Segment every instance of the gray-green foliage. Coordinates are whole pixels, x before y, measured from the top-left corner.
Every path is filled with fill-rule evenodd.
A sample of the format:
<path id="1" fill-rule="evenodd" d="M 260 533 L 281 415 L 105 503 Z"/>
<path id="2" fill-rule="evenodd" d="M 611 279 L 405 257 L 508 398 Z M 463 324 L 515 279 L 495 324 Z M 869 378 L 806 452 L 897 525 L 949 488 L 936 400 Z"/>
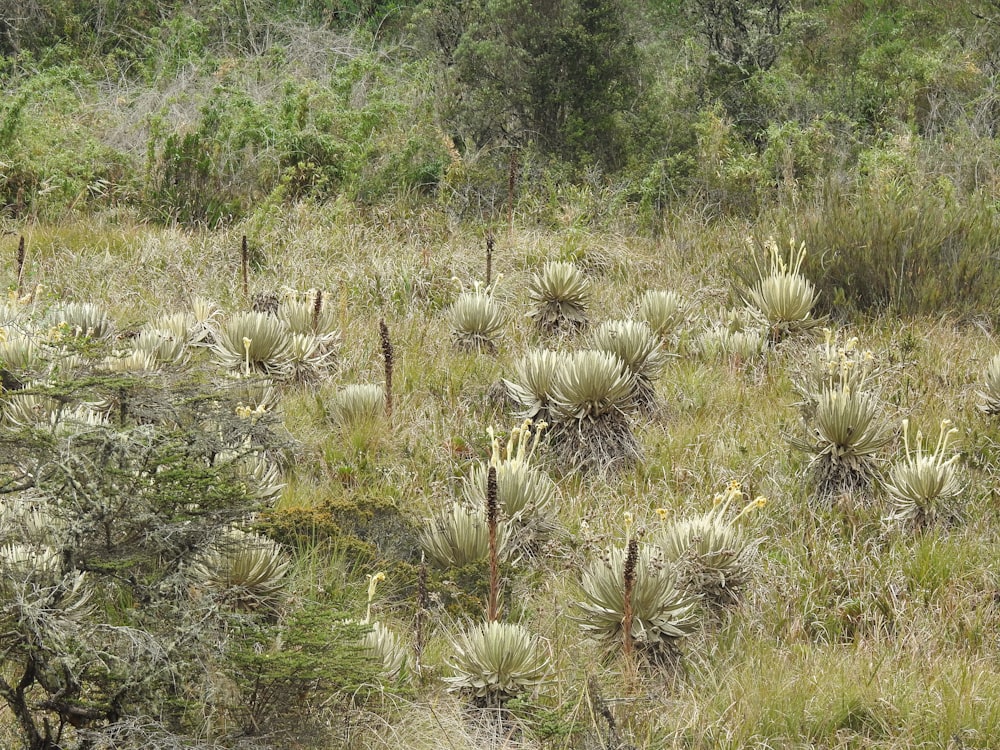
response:
<path id="1" fill-rule="evenodd" d="M 594 349 L 611 353 L 618 356 L 632 375 L 635 392 L 634 396 L 636 404 L 648 410 L 655 406 L 655 394 L 654 383 L 659 377 L 668 359 L 659 339 L 645 321 L 622 320 L 602 322 L 591 334 L 591 343 Z"/>
<path id="2" fill-rule="evenodd" d="M 572 263 L 563 261 L 552 261 L 546 263 L 540 272 L 534 274 L 528 286 L 528 295 L 532 305 L 528 314 L 543 331 L 550 332 L 579 329 L 587 324 L 587 309 L 591 293 L 590 282 L 580 269 Z"/>
<path id="3" fill-rule="evenodd" d="M 952 518 L 958 515 L 958 509 L 953 506 L 953 501 L 960 496 L 964 488 L 959 478 L 957 464 L 959 453 L 948 454 L 950 440 L 958 433 L 949 420 L 942 421 L 938 442 L 933 451 L 925 450 L 923 434 L 918 431 L 913 445 L 910 444 L 908 419 L 903 421 L 905 456 L 891 467 L 885 486 L 890 498 L 890 508 L 886 520 L 906 522 L 921 526 L 940 518 Z"/>
<path id="4" fill-rule="evenodd" d="M 203 587 L 220 600 L 234 607 L 249 610 L 274 607 L 285 584 L 285 576 L 291 562 L 278 544 L 272 541 L 254 534 L 248 534 L 233 527 L 223 532 L 205 552 L 192 563 L 190 573 L 196 583 Z"/>
<path id="5" fill-rule="evenodd" d="M 758 268 L 758 281 L 744 292 L 748 305 L 767 323 L 773 339 L 779 339 L 790 333 L 814 327 L 822 322 L 811 315 L 817 298 L 815 287 L 800 271 L 805 255 L 805 245 L 800 245 L 798 249 L 792 248 L 788 262 L 784 260 L 776 244 L 771 240 L 770 249 L 770 268 L 766 271 Z"/>
<path id="6" fill-rule="evenodd" d="M 640 545 L 631 602 L 633 618 L 630 637 L 635 645 L 655 659 L 676 657 L 679 639 L 691 634 L 697 626 L 697 598 L 680 585 L 674 567 L 665 559 L 661 550 L 651 545 Z M 578 617 L 580 629 L 612 647 L 621 645 L 625 609 L 625 592 L 624 571 L 627 550 L 612 546 L 601 559 L 593 562 L 584 570 L 581 583 L 584 599 L 577 605 L 582 612 Z"/>
<path id="7" fill-rule="evenodd" d="M 226 369 L 247 374 L 258 374 L 279 379 L 290 376 L 292 369 L 292 335 L 285 325 L 275 316 L 257 312 L 242 312 L 233 315 L 221 323 L 215 335 L 212 351 L 218 362 Z"/>
<path id="8" fill-rule="evenodd" d="M 876 475 L 878 452 L 892 439 L 892 433 L 886 422 L 883 405 L 877 395 L 869 391 L 846 388 L 825 388 L 818 396 L 814 413 L 806 425 L 806 436 L 792 439 L 793 445 L 813 453 L 811 464 L 819 496 L 829 497 L 841 491 L 866 490 Z"/>
<path id="9" fill-rule="evenodd" d="M 422 533 L 420 539 L 421 546 L 430 561 L 441 568 L 460 567 L 487 559 L 489 551 L 489 534 L 485 509 L 481 506 L 472 507 L 456 502 L 451 505 L 449 509 L 432 520 Z M 502 521 L 498 524 L 497 539 L 497 549 L 501 557 L 505 555 L 509 532 L 507 523 Z"/>
<path id="10" fill-rule="evenodd" d="M 597 350 L 581 350 L 568 355 L 563 366 L 556 370 L 549 413 L 552 424 L 551 441 L 563 463 L 572 467 L 602 471 L 630 466 L 639 457 L 639 446 L 632 431 L 629 415 L 635 409 L 634 376 L 617 355 Z"/>
<path id="11" fill-rule="evenodd" d="M 547 420 L 557 373 L 565 365 L 566 355 L 557 351 L 540 349 L 529 352 L 514 362 L 514 372 L 512 378 L 503 380 L 513 399 L 521 406 L 521 417 L 538 421 Z"/>
<path id="12" fill-rule="evenodd" d="M 452 306 L 449 313 L 452 327 L 452 335 L 456 345 L 461 349 L 468 351 L 492 353 L 496 351 L 496 343 L 505 323 L 505 316 L 489 291 L 477 289 L 474 291 L 461 293 Z"/>
<path id="13" fill-rule="evenodd" d="M 1000 353 L 997 353 L 989 362 L 983 374 L 980 409 L 990 415 L 1000 414 Z"/>
<path id="14" fill-rule="evenodd" d="M 763 497 L 753 501 L 735 517 L 727 517 L 733 501 L 743 497 L 741 488 L 734 483 L 725 494 L 715 497 L 716 506 L 711 510 L 698 515 L 669 522 L 655 533 L 655 543 L 662 549 L 665 559 L 677 567 L 679 579 L 686 589 L 701 596 L 705 604 L 714 607 L 725 607 L 738 602 L 754 571 L 754 560 L 759 540 L 750 539 L 739 524 L 746 513 L 756 507 L 764 507 Z"/>
<path id="15" fill-rule="evenodd" d="M 383 386 L 373 384 L 349 384 L 338 391 L 331 404 L 331 415 L 335 423 L 347 427 L 355 427 L 374 424 L 384 415 L 385 403 L 385 395 Z"/>
<path id="16" fill-rule="evenodd" d="M 680 295 L 672 290 L 647 290 L 641 298 L 638 307 L 637 316 L 648 324 L 653 332 L 661 338 L 666 338 L 676 331 L 684 321 L 687 313 L 685 304 Z"/>
<path id="17" fill-rule="evenodd" d="M 496 706 L 543 683 L 549 671 L 549 664 L 538 637 L 519 624 L 493 621 L 474 627 L 451 640 L 453 656 L 448 660 L 454 675 L 445 679 L 451 689 L 467 693 L 481 705 Z"/>

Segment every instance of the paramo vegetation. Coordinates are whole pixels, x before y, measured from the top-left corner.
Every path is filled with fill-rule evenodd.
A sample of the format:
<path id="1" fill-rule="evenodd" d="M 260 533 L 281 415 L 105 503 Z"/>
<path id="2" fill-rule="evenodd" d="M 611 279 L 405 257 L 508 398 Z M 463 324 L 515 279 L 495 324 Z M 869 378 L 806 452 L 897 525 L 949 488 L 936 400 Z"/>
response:
<path id="1" fill-rule="evenodd" d="M 449 748 L 993 748 L 1000 731 L 1000 268 L 1000 5 L 997 1 L 793 0 L 271 0 L 0 0 L 0 691 L 0 746 L 30 750 L 203 750 Z"/>

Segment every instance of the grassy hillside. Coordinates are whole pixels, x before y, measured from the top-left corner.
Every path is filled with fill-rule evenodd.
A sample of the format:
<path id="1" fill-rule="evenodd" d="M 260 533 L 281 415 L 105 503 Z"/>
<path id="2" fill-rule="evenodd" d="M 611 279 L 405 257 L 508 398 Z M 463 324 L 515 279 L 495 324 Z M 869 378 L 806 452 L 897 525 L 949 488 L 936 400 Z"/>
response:
<path id="1" fill-rule="evenodd" d="M 587 51 L 617 11 L 641 70 L 633 79 L 609 67 L 597 94 L 631 85 L 632 105 L 591 130 L 569 114 L 544 133 L 523 125 L 552 102 L 531 97 L 520 49 L 558 56 L 524 28 L 497 41 L 484 19 L 527 7 L 427 4 L 146 4 L 54 5 L 31 26 L 5 8 L 0 129 L 1 253 L 10 301 L 0 309 L 0 466 L 0 586 L 4 593 L 0 731 L 5 747 L 482 748 L 990 747 L 1000 731 L 998 533 L 997 203 L 995 6 L 969 3 L 948 13 L 926 3 L 819 3 L 783 6 L 775 35 L 758 15 L 746 40 L 710 25 L 705 3 L 576 3 L 581 16 L 545 18 Z M 581 276 L 577 323 L 536 312 L 553 260 Z M 494 652 L 521 661 L 500 680 L 468 655 L 493 601 L 510 631 Z M 519 60 L 479 93 L 506 91 L 508 106 L 488 113 L 469 94 L 469 64 Z M 532 405 L 526 357 L 550 349 L 556 384 Z M 522 493 L 489 490 L 490 459 L 498 472 L 521 472 Z M 519 453 L 516 432 L 528 410 L 549 425 Z M 610 387 L 573 366 L 608 361 Z M 581 352 L 630 347 L 642 361 Z M 593 101 L 561 99 L 560 113 L 587 112 Z M 96 303 L 86 320 L 68 302 Z M 236 327 L 258 309 L 257 329 Z M 615 146 L 593 151 L 595 132 Z"/>

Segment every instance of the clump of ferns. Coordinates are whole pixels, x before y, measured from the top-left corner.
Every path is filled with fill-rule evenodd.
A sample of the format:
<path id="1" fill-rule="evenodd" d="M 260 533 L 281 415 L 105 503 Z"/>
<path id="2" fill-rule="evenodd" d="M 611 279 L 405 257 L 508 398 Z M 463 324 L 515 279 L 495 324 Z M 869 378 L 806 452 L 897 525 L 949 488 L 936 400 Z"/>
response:
<path id="1" fill-rule="evenodd" d="M 815 407 L 811 415 L 803 420 L 804 436 L 790 436 L 789 440 L 793 446 L 813 454 L 809 465 L 818 499 L 830 500 L 839 495 L 867 492 L 876 478 L 880 451 L 893 437 L 885 419 L 883 403 L 875 392 L 827 383 L 816 397 Z"/>
<path id="2" fill-rule="evenodd" d="M 687 306 L 680 296 L 675 291 L 661 290 L 647 290 L 639 300 L 637 314 L 638 318 L 646 322 L 655 335 L 664 341 L 675 333 L 685 321 L 687 316 Z"/>
<path id="3" fill-rule="evenodd" d="M 757 265 L 758 280 L 743 293 L 746 304 L 767 326 L 771 340 L 777 342 L 794 333 L 810 329 L 822 323 L 822 319 L 812 318 L 812 311 L 818 296 L 814 286 L 800 271 L 806 252 L 804 243 L 795 248 L 794 241 L 790 243 L 790 250 L 787 262 L 772 238 L 767 244 L 770 258 L 770 266 L 766 270 Z"/>
<path id="4" fill-rule="evenodd" d="M 484 505 L 469 505 L 459 502 L 453 502 L 448 510 L 434 518 L 422 532 L 419 541 L 429 561 L 441 569 L 457 568 L 487 560 L 489 555 L 489 529 Z M 497 548 L 499 556 L 506 557 L 509 546 L 510 525 L 502 519 L 497 525 Z"/>
<path id="5" fill-rule="evenodd" d="M 536 425 L 526 419 L 519 427 L 514 427 L 504 447 L 491 428 L 489 432 L 491 438 L 492 454 L 489 463 L 475 465 L 462 485 L 463 497 L 470 508 L 486 507 L 489 467 L 496 468 L 497 500 L 501 511 L 511 528 L 511 545 L 529 551 L 550 535 L 555 525 L 555 506 L 556 486 L 552 479 L 541 469 L 533 465 L 534 456 L 546 425 L 542 423 Z"/>
<path id="6" fill-rule="evenodd" d="M 261 375 L 278 379 L 287 378 L 292 372 L 292 336 L 283 322 L 273 315 L 256 312 L 244 312 L 235 314 L 220 325 L 211 348 L 215 358 L 225 369 L 247 375 Z"/>
<path id="7" fill-rule="evenodd" d="M 556 371 L 552 386 L 552 398 L 549 408 L 550 444 L 563 465 L 574 469 L 604 472 L 631 467 L 641 456 L 640 448 L 632 429 L 630 416 L 635 409 L 634 377 L 620 357 L 605 351 L 581 350 L 568 355 L 563 366 Z"/>
<path id="8" fill-rule="evenodd" d="M 543 332 L 552 333 L 563 331 L 573 331 L 583 328 L 587 323 L 587 308 L 590 299 L 591 287 L 589 280 L 577 266 L 570 262 L 560 261 L 552 261 L 546 263 L 540 272 L 534 274 L 528 285 L 528 295 L 533 307 L 527 314 Z"/>
<path id="9" fill-rule="evenodd" d="M 684 588 L 673 565 L 667 560 L 659 546 L 639 543 L 633 539 L 625 547 L 613 546 L 605 550 L 601 558 L 585 568 L 581 583 L 583 599 L 575 604 L 581 613 L 576 618 L 582 631 L 606 645 L 610 653 L 621 647 L 639 652 L 652 662 L 668 666 L 676 665 L 680 655 L 679 642 L 698 628 L 698 597 Z M 625 632 L 625 620 L 631 620 L 629 632 Z M 626 590 L 630 595 L 626 604 Z"/>
<path id="10" fill-rule="evenodd" d="M 631 320 L 603 321 L 591 334 L 591 344 L 593 349 L 617 355 L 631 374 L 634 388 L 633 399 L 637 408 L 647 413 L 654 411 L 656 403 L 654 381 L 659 378 L 670 356 L 663 348 L 660 340 L 645 322 Z"/>
<path id="11" fill-rule="evenodd" d="M 237 609 L 247 611 L 275 609 L 286 584 L 286 574 L 290 566 L 290 560 L 279 544 L 267 538 L 231 527 L 218 536 L 210 549 L 198 556 L 189 567 L 189 574 L 198 586 L 220 601 Z"/>
<path id="12" fill-rule="evenodd" d="M 903 429 L 905 456 L 893 465 L 884 486 L 889 496 L 890 507 L 885 519 L 890 522 L 901 522 L 917 527 L 923 527 L 939 519 L 955 518 L 959 514 L 950 504 L 963 493 L 964 488 L 958 474 L 959 453 L 950 451 L 951 439 L 959 433 L 948 419 L 940 423 L 938 440 L 933 451 L 925 450 L 923 433 L 918 431 L 911 446 L 909 435 L 909 420 L 903 420 Z"/>
<path id="13" fill-rule="evenodd" d="M 532 420 L 536 423 L 547 422 L 550 418 L 549 411 L 551 406 L 556 375 L 566 364 L 567 357 L 563 352 L 540 349 L 529 352 L 514 363 L 514 374 L 512 379 L 504 379 L 504 383 L 509 394 L 520 407 L 519 416 Z"/>
<path id="14" fill-rule="evenodd" d="M 733 481 L 723 493 L 715 496 L 713 508 L 705 513 L 688 518 L 666 522 L 667 510 L 660 508 L 657 512 L 664 524 L 655 534 L 655 542 L 663 552 L 665 560 L 675 566 L 680 584 L 690 592 L 699 596 L 708 609 L 717 612 L 738 604 L 753 575 L 755 558 L 761 539 L 748 538 L 741 524 L 752 511 L 763 507 L 766 503 L 765 498 L 759 497 L 749 502 L 734 516 L 730 512 L 734 502 L 742 502 L 744 494 L 740 483 Z"/>
<path id="15" fill-rule="evenodd" d="M 492 284 L 483 286 L 477 281 L 471 290 L 467 291 L 463 289 L 449 311 L 449 316 L 452 327 L 452 337 L 456 347 L 463 351 L 496 353 L 496 344 L 505 324 L 505 315 L 492 295 L 499 278 Z"/>
<path id="16" fill-rule="evenodd" d="M 994 415 L 1000 414 L 1000 353 L 998 353 L 989 362 L 984 373 L 983 389 L 980 393 L 981 401 L 979 409 L 987 414 Z"/>
<path id="17" fill-rule="evenodd" d="M 539 687 L 547 681 L 550 670 L 549 659 L 539 637 L 520 624 L 497 621 L 488 621 L 457 635 L 450 643 L 454 655 L 448 660 L 453 675 L 444 679 L 450 690 L 466 694 L 478 707 L 499 708 L 512 699 Z"/>

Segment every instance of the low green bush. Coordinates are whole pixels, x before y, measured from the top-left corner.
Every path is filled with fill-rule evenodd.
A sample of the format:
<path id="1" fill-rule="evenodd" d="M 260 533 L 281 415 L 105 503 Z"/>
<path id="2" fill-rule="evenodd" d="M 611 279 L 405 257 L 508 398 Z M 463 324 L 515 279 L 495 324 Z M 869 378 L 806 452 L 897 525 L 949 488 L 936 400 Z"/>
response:
<path id="1" fill-rule="evenodd" d="M 891 312 L 900 315 L 955 313 L 961 315 L 998 317 L 995 296 L 1000 280 L 1000 269 L 995 260 L 1000 252 L 1000 213 L 985 201 L 974 199 L 964 203 L 947 200 L 924 190 L 855 195 L 830 194 L 818 209 L 805 215 L 796 234 L 813 251 L 802 269 L 819 289 L 818 311 L 840 317 Z"/>

